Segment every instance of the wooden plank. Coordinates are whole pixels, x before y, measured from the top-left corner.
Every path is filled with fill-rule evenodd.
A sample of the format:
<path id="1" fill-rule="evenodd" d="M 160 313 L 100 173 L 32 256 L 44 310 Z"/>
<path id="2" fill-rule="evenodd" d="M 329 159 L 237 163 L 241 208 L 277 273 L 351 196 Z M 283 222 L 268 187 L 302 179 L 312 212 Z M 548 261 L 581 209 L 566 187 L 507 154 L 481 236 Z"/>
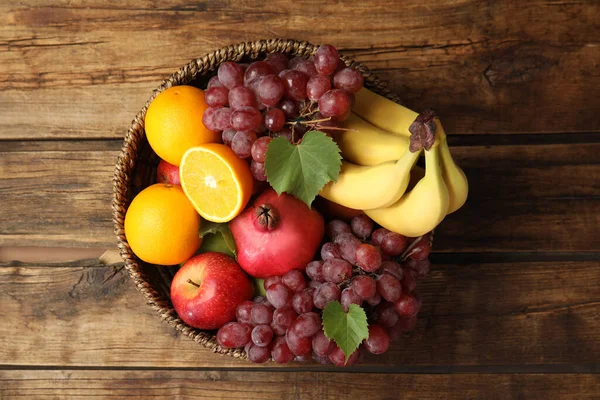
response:
<path id="1" fill-rule="evenodd" d="M 572 2 L 507 1 L 491 2 L 445 0 L 371 1 L 344 3 L 274 0 L 267 12 L 260 1 L 227 0 L 216 2 L 194 2 L 183 0 L 165 0 L 158 9 L 152 1 L 124 2 L 118 6 L 96 1 L 43 1 L 3 2 L 0 10 L 0 138 L 24 139 L 41 138 L 113 138 L 122 136 L 132 119 L 162 79 L 191 59 L 226 45 L 260 38 L 287 37 L 319 43 L 330 42 L 376 71 L 413 109 L 432 107 L 441 115 L 449 132 L 477 133 L 518 132 L 599 131 L 600 102 L 595 90 L 600 84 L 597 66 L 600 61 L 600 47 L 595 41 L 600 35 L 600 4 L 592 0 Z"/>
<path id="2" fill-rule="evenodd" d="M 454 146 L 452 151 L 457 161 L 465 170 L 470 182 L 471 192 L 466 207 L 447 217 L 436 231 L 435 251 L 440 252 L 477 252 L 490 251 L 551 252 L 598 251 L 600 247 L 600 143 L 520 146 Z M 113 232 L 111 209 L 113 165 L 118 155 L 119 141 L 95 142 L 32 142 L 29 150 L 26 142 L 5 142 L 0 152 L 0 200 L 3 206 L 0 229 L 0 246 L 99 246 L 113 248 L 116 242 Z M 24 199 L 36 208 L 23 206 Z"/>
<path id="3" fill-rule="evenodd" d="M 396 342 L 384 356 L 365 356 L 363 366 L 384 366 L 389 373 L 411 366 L 439 366 L 443 367 L 490 366 L 507 373 L 515 365 L 531 365 L 543 371 L 557 365 L 579 365 L 579 372 L 592 371 L 600 359 L 600 292 L 596 289 L 600 276 L 600 264 L 596 262 L 443 265 L 434 267 L 431 276 L 419 283 L 418 290 L 424 301 L 416 331 Z M 3 322 L 0 326 L 0 366 L 53 366 L 187 368 L 254 367 L 253 364 L 213 353 L 172 329 L 147 305 L 125 272 L 89 260 L 84 263 L 61 266 L 5 264 L 0 268 L 0 302 L 3 312 Z M 316 370 L 325 366 L 312 365 Z"/>
<path id="4" fill-rule="evenodd" d="M 16 398 L 39 399 L 54 398 L 83 399 L 89 396 L 108 398 L 192 397 L 196 399 L 237 399 L 244 400 L 254 397 L 266 400 L 275 399 L 388 399 L 392 398 L 460 400 L 467 399 L 548 399 L 575 400 L 596 399 L 600 388 L 600 376 L 590 374 L 554 374 L 550 375 L 528 374 L 471 374 L 439 375 L 314 372 L 213 371 L 174 371 L 168 370 L 146 371 L 133 370 L 121 371 L 80 371 L 76 370 L 36 371 L 0 371 L 0 397 L 8 399 Z"/>

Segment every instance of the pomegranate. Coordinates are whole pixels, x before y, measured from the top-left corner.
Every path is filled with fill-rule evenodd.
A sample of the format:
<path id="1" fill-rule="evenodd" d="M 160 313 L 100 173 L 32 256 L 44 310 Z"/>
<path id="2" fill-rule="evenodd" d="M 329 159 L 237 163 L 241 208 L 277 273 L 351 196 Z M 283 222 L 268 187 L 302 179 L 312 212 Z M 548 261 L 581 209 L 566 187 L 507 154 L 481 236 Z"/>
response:
<path id="1" fill-rule="evenodd" d="M 282 275 L 293 269 L 304 270 L 307 264 L 312 261 L 324 235 L 324 221 L 321 215 L 301 201 L 283 192 L 279 197 L 274 190 L 269 188 L 257 197 L 252 204 L 248 207 L 230 223 L 230 228 L 237 247 L 237 261 L 244 270 L 253 277 L 262 278 L 277 275 Z"/>

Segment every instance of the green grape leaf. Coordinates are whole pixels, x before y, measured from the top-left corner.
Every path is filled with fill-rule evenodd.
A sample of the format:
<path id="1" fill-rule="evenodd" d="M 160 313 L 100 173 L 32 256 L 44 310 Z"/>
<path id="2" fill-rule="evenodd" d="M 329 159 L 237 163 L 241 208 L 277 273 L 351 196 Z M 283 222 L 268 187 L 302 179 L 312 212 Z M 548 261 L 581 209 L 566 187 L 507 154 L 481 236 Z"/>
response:
<path id="1" fill-rule="evenodd" d="M 203 240 L 199 252 L 203 253 L 206 252 L 220 252 L 231 256 L 235 258 L 236 256 L 236 246 L 228 224 L 226 223 L 216 223 L 202 219 L 201 226 L 199 231 L 199 235 Z"/>
<path id="2" fill-rule="evenodd" d="M 318 131 L 309 131 L 304 136 L 301 143 L 297 145 L 289 143 L 284 137 L 279 137 L 270 142 L 266 153 L 265 170 L 268 182 L 278 194 L 285 192 L 294 196 L 306 203 L 310 207 L 319 192 L 328 182 L 337 180 L 341 166 L 341 159 L 340 150 L 336 143 L 322 132 Z"/>
<path id="3" fill-rule="evenodd" d="M 355 304 L 350 304 L 348 313 L 345 312 L 341 304 L 337 301 L 332 301 L 327 304 L 323 311 L 322 317 L 325 336 L 331 340 L 333 340 L 343 352 L 346 357 L 346 362 L 351 354 L 356 350 L 363 340 L 368 338 L 368 326 L 366 314 L 362 307 Z"/>

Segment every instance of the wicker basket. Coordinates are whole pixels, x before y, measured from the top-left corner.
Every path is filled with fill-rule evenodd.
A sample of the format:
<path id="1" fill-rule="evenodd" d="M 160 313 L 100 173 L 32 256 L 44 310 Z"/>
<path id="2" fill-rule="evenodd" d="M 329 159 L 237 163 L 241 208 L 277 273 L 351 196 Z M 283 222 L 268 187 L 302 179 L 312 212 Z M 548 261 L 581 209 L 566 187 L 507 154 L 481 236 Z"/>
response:
<path id="1" fill-rule="evenodd" d="M 137 258 L 129 247 L 124 231 L 124 221 L 127 208 L 130 202 L 137 193 L 154 182 L 159 159 L 149 146 L 144 129 L 144 120 L 147 109 L 152 100 L 162 91 L 172 86 L 181 85 L 192 85 L 205 88 L 209 78 L 215 74 L 220 64 L 227 61 L 249 61 L 263 58 L 267 53 L 280 52 L 293 56 L 310 57 L 318 46 L 309 43 L 286 39 L 271 39 L 242 43 L 225 47 L 196 59 L 181 68 L 170 76 L 156 89 L 133 121 L 125 138 L 121 153 L 117 161 L 113 184 L 114 196 L 112 205 L 114 226 L 118 241 L 118 246 L 128 272 L 135 282 L 137 289 L 142 292 L 150 306 L 155 309 L 166 322 L 185 335 L 215 352 L 243 359 L 248 358 L 242 349 L 223 349 L 216 343 L 216 331 L 204 331 L 190 327 L 178 317 L 170 301 L 170 284 L 176 268 L 168 268 L 146 263 Z M 363 75 L 366 87 L 397 102 L 398 100 L 381 81 L 364 66 L 342 55 L 345 64 L 356 67 Z"/>

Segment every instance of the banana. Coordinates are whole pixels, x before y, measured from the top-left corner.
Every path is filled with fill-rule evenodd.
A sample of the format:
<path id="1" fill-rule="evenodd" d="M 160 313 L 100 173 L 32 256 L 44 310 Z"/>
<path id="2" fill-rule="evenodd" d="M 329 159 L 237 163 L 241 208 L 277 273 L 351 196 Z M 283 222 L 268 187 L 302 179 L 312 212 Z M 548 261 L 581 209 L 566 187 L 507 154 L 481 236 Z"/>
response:
<path id="1" fill-rule="evenodd" d="M 355 102 L 351 110 L 362 118 L 375 126 L 391 133 L 407 137 L 411 135 L 408 129 L 418 116 L 418 113 L 373 92 L 365 88 L 363 88 L 355 94 Z"/>
<path id="2" fill-rule="evenodd" d="M 360 166 L 343 160 L 340 173 L 336 182 L 330 182 L 320 191 L 319 195 L 338 204 L 354 209 L 365 210 L 386 207 L 396 202 L 404 194 L 410 179 L 410 171 L 418 159 L 421 151 L 413 153 L 407 148 L 401 158 L 397 161 L 392 161 L 373 166 Z"/>
<path id="3" fill-rule="evenodd" d="M 439 149 L 441 161 L 442 175 L 449 192 L 449 207 L 447 213 L 448 214 L 452 213 L 462 207 L 467 200 L 469 188 L 466 176 L 462 169 L 456 165 L 451 155 L 447 142 L 446 136 L 440 123 L 437 123 L 436 131 L 441 133 Z"/>
<path id="4" fill-rule="evenodd" d="M 449 192 L 442 176 L 440 161 L 439 137 L 429 151 L 425 151 L 426 170 L 425 175 L 412 190 L 402 197 L 395 203 L 389 207 L 369 210 L 365 210 L 366 215 L 385 228 L 409 237 L 417 237 L 431 231 L 443 220 L 447 213 L 449 205 Z"/>
<path id="5" fill-rule="evenodd" d="M 374 126 L 353 113 L 344 122 L 344 128 L 349 129 L 344 131 L 336 131 L 334 138 L 340 149 L 344 159 L 359 165 L 366 166 L 376 165 L 389 161 L 394 161 L 400 159 L 407 148 L 409 144 L 409 137 L 395 135 Z"/>

